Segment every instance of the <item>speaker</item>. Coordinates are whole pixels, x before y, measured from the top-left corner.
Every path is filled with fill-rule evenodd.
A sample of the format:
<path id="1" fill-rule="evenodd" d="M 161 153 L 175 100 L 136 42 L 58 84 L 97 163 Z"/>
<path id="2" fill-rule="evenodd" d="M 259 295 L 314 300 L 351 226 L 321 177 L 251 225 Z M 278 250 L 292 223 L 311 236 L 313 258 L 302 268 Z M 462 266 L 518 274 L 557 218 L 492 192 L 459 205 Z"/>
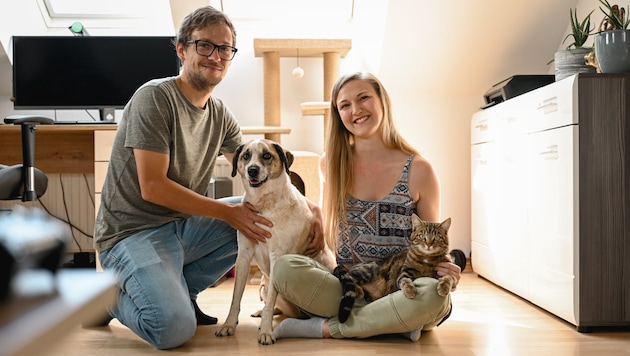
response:
<path id="1" fill-rule="evenodd" d="M 232 180 L 227 177 L 216 177 L 214 184 L 214 198 L 217 199 L 231 196 L 233 195 L 232 186 Z"/>
<path id="2" fill-rule="evenodd" d="M 100 119 L 102 121 L 115 121 L 115 109 L 113 108 L 101 108 L 103 109 L 99 109 Z"/>

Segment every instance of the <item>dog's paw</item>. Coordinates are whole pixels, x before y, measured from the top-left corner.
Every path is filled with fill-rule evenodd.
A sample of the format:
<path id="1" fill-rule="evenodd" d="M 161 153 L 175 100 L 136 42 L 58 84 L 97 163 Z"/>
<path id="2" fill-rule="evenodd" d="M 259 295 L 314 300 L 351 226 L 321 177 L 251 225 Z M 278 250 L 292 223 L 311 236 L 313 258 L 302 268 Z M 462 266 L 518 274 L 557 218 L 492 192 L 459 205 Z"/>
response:
<path id="1" fill-rule="evenodd" d="M 274 333 L 265 333 L 261 332 L 260 334 L 259 332 L 258 342 L 262 345 L 270 345 L 275 344 L 276 340 L 276 339 L 273 334 Z"/>
<path id="2" fill-rule="evenodd" d="M 215 332 L 215 335 L 220 337 L 223 336 L 230 336 L 234 335 L 235 331 L 235 326 L 225 325 L 222 326 L 222 327 Z"/>
<path id="3" fill-rule="evenodd" d="M 250 315 L 252 317 L 262 317 L 262 309 L 260 310 L 258 310 Z M 274 310 L 273 314 L 275 315 L 279 315 L 283 314 L 283 311 L 278 308 L 274 308 Z"/>

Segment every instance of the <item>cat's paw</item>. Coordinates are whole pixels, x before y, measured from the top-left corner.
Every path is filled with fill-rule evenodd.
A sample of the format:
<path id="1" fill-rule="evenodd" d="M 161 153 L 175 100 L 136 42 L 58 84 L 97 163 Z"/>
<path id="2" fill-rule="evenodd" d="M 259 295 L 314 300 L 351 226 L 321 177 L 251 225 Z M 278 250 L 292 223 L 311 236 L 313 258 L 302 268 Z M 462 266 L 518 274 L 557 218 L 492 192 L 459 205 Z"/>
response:
<path id="1" fill-rule="evenodd" d="M 400 288 L 405 296 L 405 297 L 409 299 L 413 299 L 416 295 L 417 294 L 417 290 L 413 282 L 410 278 L 402 278 L 400 281 Z"/>
<path id="2" fill-rule="evenodd" d="M 443 277 L 438 280 L 437 289 L 438 295 L 442 296 L 443 297 L 447 295 L 448 295 L 451 290 L 453 285 L 453 281 L 452 278 L 445 278 Z M 447 277 L 451 277 L 449 276 L 444 276 Z"/>

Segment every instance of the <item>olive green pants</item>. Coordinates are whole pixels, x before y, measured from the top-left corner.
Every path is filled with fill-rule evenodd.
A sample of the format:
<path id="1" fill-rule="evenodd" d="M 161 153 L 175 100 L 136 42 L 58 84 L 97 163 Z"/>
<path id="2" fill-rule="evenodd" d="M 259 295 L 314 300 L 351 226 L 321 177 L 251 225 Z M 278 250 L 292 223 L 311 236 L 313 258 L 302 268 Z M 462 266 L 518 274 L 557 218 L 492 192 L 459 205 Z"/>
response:
<path id="1" fill-rule="evenodd" d="M 346 323 L 340 323 L 337 316 L 342 295 L 341 283 L 327 268 L 310 258 L 302 255 L 285 255 L 276 262 L 273 271 L 274 284 L 279 293 L 288 301 L 294 304 L 307 314 L 329 318 L 329 330 L 333 338 L 365 338 L 378 335 L 410 332 L 418 329 L 429 330 L 436 326 L 450 313 L 451 305 L 450 295 L 442 297 L 437 294 L 437 280 L 432 278 L 419 278 L 414 281 L 418 294 L 412 299 L 406 298 L 400 290 L 368 304 L 363 300 L 357 300 Z"/>

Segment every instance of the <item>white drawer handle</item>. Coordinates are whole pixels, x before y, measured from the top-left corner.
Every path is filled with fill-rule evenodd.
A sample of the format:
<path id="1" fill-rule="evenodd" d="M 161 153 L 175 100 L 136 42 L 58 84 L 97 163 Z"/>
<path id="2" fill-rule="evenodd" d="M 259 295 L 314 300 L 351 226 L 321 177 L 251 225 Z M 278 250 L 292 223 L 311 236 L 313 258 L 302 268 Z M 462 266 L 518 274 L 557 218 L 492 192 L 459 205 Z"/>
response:
<path id="1" fill-rule="evenodd" d="M 557 160 L 558 158 L 558 146 L 556 145 L 551 145 L 546 147 L 546 150 L 539 152 L 539 156 L 543 157 L 543 159 L 548 160 Z"/>
<path id="2" fill-rule="evenodd" d="M 543 101 L 543 102 L 538 105 L 537 109 L 543 113 L 544 114 L 546 114 L 557 111 L 558 109 L 557 97 L 553 97 Z"/>
<path id="3" fill-rule="evenodd" d="M 474 128 L 479 130 L 480 131 L 484 131 L 488 129 L 488 125 L 485 120 L 478 123 L 474 126 Z"/>

